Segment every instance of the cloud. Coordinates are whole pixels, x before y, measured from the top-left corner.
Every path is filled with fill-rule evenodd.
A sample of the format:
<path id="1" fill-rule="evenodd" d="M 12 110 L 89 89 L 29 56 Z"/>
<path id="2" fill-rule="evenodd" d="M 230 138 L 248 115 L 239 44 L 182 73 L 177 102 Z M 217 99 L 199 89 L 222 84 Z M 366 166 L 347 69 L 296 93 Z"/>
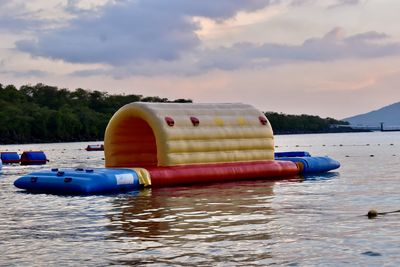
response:
<path id="1" fill-rule="evenodd" d="M 328 9 L 333 8 L 344 6 L 353 6 L 357 5 L 362 4 L 363 0 L 326 0 L 322 1 L 314 0 L 293 0 L 289 3 L 293 6 L 301 6 L 305 5 L 316 4 L 318 3 L 327 5 Z"/>
<path id="2" fill-rule="evenodd" d="M 83 9 L 78 7 L 81 2 L 77 0 L 69 0 L 64 8 L 75 15 L 65 26 L 34 32 L 35 39 L 24 39 L 16 42 L 16 48 L 33 56 L 61 60 L 67 62 L 84 64 L 95 63 L 103 66 L 99 68 L 76 71 L 70 74 L 83 77 L 108 74 L 118 78 L 136 75 L 161 75 L 165 74 L 186 75 L 194 75 L 213 70 L 221 70 L 230 71 L 243 68 L 262 68 L 302 61 L 318 61 L 325 62 L 353 58 L 374 58 L 400 54 L 400 43 L 390 42 L 390 37 L 383 33 L 372 31 L 347 36 L 343 28 L 337 27 L 320 37 L 309 38 L 299 44 L 272 43 L 258 43 L 245 42 L 217 48 L 206 48 L 196 33 L 202 26 L 192 18 L 203 17 L 219 22 L 234 18 L 240 12 L 251 12 L 282 2 L 278 0 L 219 0 L 218 5 L 212 0 L 195 1 L 179 0 L 160 1 L 156 0 L 140 0 L 106 1 L 92 9 Z M 354 5 L 361 2 L 356 0 L 335 0 L 328 2 L 338 5 Z M 315 0 L 287 0 L 286 3 L 300 5 L 308 4 Z"/>
<path id="3" fill-rule="evenodd" d="M 186 52 L 194 50 L 202 44 L 195 32 L 200 26 L 190 18 L 194 16 L 202 16 L 218 21 L 222 21 L 233 16 L 241 11 L 253 11 L 264 7 L 270 4 L 270 0 L 220 0 L 217 6 L 213 0 L 192 1 L 180 0 L 161 1 L 155 0 L 138 0 L 136 1 L 123 1 L 107 4 L 91 15 L 81 16 L 70 21 L 69 26 L 43 32 L 38 32 L 37 38 L 29 40 L 25 39 L 16 43 L 16 48 L 31 55 L 57 59 L 61 59 L 69 62 L 90 63 L 104 63 L 116 66 L 134 61 L 155 60 L 171 61 L 179 58 Z"/>
<path id="4" fill-rule="evenodd" d="M 41 24 L 41 22 L 33 17 L 31 13 L 27 11 L 26 3 L 10 0 L 0 0 L 0 30 L 5 31 L 20 31 L 39 27 Z"/>
<path id="5" fill-rule="evenodd" d="M 336 0 L 337 4 L 340 5 L 356 5 L 360 3 L 362 1 L 358 0 Z"/>
<path id="6" fill-rule="evenodd" d="M 336 0 L 335 3 L 332 4 L 328 7 L 331 8 L 335 8 L 343 6 L 353 5 L 357 5 L 361 4 L 362 1 L 360 0 Z"/>
<path id="7" fill-rule="evenodd" d="M 323 36 L 319 38 L 312 38 L 305 40 L 301 45 L 292 45 L 272 43 L 257 44 L 249 43 L 237 43 L 230 47 L 222 47 L 215 49 L 209 49 L 201 51 L 197 56 L 197 60 L 187 66 L 181 71 L 186 74 L 196 74 L 216 69 L 229 71 L 246 68 L 263 68 L 292 63 L 301 62 L 325 62 L 349 59 L 356 59 L 377 58 L 392 55 L 400 54 L 400 43 L 395 43 L 385 42 L 388 38 L 387 34 L 370 31 L 369 32 L 347 36 L 342 28 L 334 28 Z M 178 69 L 173 68 L 175 72 Z"/>
<path id="8" fill-rule="evenodd" d="M 107 71 L 102 69 L 89 69 L 85 70 L 75 71 L 69 74 L 72 76 L 85 77 L 87 77 L 101 75 L 107 75 Z"/>
<path id="9" fill-rule="evenodd" d="M 236 44 L 231 47 L 227 47 L 206 51 L 199 64 L 203 69 L 212 68 L 230 70 L 245 67 L 250 67 L 269 66 L 291 62 L 304 61 L 332 61 L 351 58 L 372 58 L 388 56 L 400 53 L 400 43 L 383 42 L 389 38 L 386 34 L 372 31 L 355 35 L 347 36 L 342 28 L 335 28 L 330 31 L 320 38 L 312 38 L 305 40 L 301 45 L 290 45 L 284 44 L 266 43 L 259 45 L 251 43 L 242 43 Z"/>
<path id="10" fill-rule="evenodd" d="M 107 67 L 78 71 L 70 74 L 83 77 L 101 75 L 111 75 L 119 79 L 134 75 L 150 76 L 157 75 L 196 75 L 215 70 L 233 71 L 240 69 L 254 69 L 274 67 L 280 65 L 307 62 L 332 62 L 340 60 L 378 58 L 400 54 L 400 43 L 388 42 L 389 38 L 386 34 L 372 31 L 347 36 L 343 28 L 334 28 L 321 37 L 310 38 L 298 45 L 293 45 L 273 43 L 256 44 L 248 42 L 241 43 L 237 43 L 229 47 L 221 47 L 214 49 L 199 49 L 184 58 L 171 61 L 144 61 L 139 64 L 134 62 L 119 66 Z"/>
<path id="11" fill-rule="evenodd" d="M 353 6 L 361 4 L 366 0 L 326 0 L 322 1 L 314 0 L 293 0 L 289 3 L 293 6 L 298 6 L 314 4 L 314 5 L 318 3 L 327 5 L 328 9 L 333 8 L 344 6 L 348 6 L 352 5 Z"/>
<path id="12" fill-rule="evenodd" d="M 15 77 L 44 77 L 50 73 L 42 71 L 36 70 L 16 71 L 1 71 L 0 69 L 0 74 L 11 75 Z"/>

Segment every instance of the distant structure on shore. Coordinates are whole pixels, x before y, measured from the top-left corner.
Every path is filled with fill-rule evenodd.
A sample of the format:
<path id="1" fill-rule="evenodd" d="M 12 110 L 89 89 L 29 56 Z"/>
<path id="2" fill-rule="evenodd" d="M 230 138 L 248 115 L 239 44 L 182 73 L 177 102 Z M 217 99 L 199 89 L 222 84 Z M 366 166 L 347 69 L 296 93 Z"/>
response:
<path id="1" fill-rule="evenodd" d="M 353 124 L 345 125 L 333 125 L 330 127 L 337 129 L 343 129 L 343 132 L 363 132 L 380 131 L 384 132 L 393 131 L 400 131 L 400 125 L 398 126 L 385 126 L 384 123 L 379 123 L 381 124 L 377 126 L 373 125 L 351 125 Z M 336 132 L 340 132 L 342 131 L 338 131 Z"/>
<path id="2" fill-rule="evenodd" d="M 337 127 L 345 127 L 357 130 L 374 131 L 400 131 L 400 102 L 399 102 L 386 106 L 377 110 L 366 113 L 343 119 L 343 121 L 346 121 L 350 123 L 349 125 L 337 125 Z"/>

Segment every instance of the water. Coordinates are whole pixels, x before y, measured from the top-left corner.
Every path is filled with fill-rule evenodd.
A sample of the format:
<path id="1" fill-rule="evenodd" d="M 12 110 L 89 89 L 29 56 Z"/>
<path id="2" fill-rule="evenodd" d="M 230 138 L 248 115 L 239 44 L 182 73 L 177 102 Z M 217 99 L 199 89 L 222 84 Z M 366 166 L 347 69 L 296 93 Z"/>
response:
<path id="1" fill-rule="evenodd" d="M 315 155 L 328 155 L 340 161 L 343 167 L 331 174 L 283 181 L 261 181 L 215 184 L 203 186 L 151 189 L 125 194 L 101 196 L 74 197 L 24 193 L 13 186 L 13 182 L 17 177 L 40 168 L 63 167 L 102 167 L 104 163 L 103 152 L 88 152 L 84 150 L 88 143 L 75 143 L 1 146 L 2 150 L 16 151 L 40 149 L 45 151 L 50 161 L 47 166 L 4 166 L 0 178 L 0 266 L 169 266 L 398 266 L 400 262 L 400 236 L 398 232 L 400 225 L 400 213 L 392 213 L 369 220 L 365 215 L 371 208 L 382 212 L 400 210 L 400 132 L 384 133 L 366 133 L 276 136 L 276 151 L 306 150 Z"/>

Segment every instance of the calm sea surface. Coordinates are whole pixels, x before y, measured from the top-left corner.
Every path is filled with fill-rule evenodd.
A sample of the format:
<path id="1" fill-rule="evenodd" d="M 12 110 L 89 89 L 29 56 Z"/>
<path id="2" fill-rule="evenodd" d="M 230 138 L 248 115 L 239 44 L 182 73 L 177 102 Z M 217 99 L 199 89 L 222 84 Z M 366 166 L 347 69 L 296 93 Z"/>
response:
<path id="1" fill-rule="evenodd" d="M 330 174 L 282 181 L 257 181 L 159 189 L 151 189 L 125 194 L 101 196 L 73 197 L 25 193 L 12 186 L 15 179 L 31 171 L 56 167 L 104 167 L 104 152 L 88 152 L 83 149 L 90 143 L 72 143 L 13 145 L 0 146 L 1 151 L 44 150 L 50 160 L 47 166 L 3 166 L 0 177 L 0 266 L 197 266 L 400 266 L 400 213 L 395 212 L 369 219 L 364 215 L 371 209 L 383 212 L 400 210 L 400 132 L 382 133 L 365 133 L 305 135 L 290 135 L 276 136 L 276 151 L 306 150 L 315 155 L 328 155 L 340 161 L 342 166 L 338 171 Z"/>

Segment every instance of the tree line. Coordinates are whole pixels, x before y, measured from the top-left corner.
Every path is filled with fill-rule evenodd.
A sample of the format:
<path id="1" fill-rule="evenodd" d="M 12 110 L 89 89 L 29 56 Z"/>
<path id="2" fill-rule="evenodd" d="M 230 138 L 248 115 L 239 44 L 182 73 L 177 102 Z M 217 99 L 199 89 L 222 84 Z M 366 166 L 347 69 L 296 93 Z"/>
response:
<path id="1" fill-rule="evenodd" d="M 303 114 L 301 115 L 289 115 L 281 113 L 271 112 L 265 112 L 266 117 L 267 117 L 271 124 L 275 134 L 291 134 L 314 133 L 325 133 L 334 132 L 351 131 L 351 128 L 338 128 L 333 126 L 340 125 L 347 125 L 350 123 L 343 121 L 338 120 L 331 118 L 322 118 L 318 116 L 308 115 Z"/>
<path id="2" fill-rule="evenodd" d="M 125 95 L 117 94 L 111 95 L 104 92 L 88 90 L 78 88 L 73 91 L 40 83 L 35 85 L 24 85 L 17 89 L 14 85 L 3 86 L 0 82 L 0 143 L 4 144 L 19 143 L 60 142 L 103 140 L 105 129 L 112 115 L 123 105 L 133 102 L 176 102 L 183 103 L 193 101 L 189 99 L 181 99 L 171 100 L 154 96 L 145 96 L 133 94 Z M 265 112 L 267 117 L 271 123 L 275 133 L 296 133 L 329 132 L 331 124 L 345 124 L 332 118 L 323 119 L 317 116 L 303 115 L 289 115 L 272 112 Z"/>
<path id="3" fill-rule="evenodd" d="M 105 129 L 112 115 L 121 107 L 126 104 L 139 101 L 146 102 L 193 102 L 189 99 L 177 99 L 172 101 L 166 98 L 161 98 L 157 96 L 145 96 L 135 94 L 123 95 L 118 94 L 113 95 L 95 90 L 87 90 L 79 88 L 72 91 L 62 88 L 60 89 L 54 86 L 50 86 L 40 83 L 35 85 L 23 85 L 18 89 L 13 85 L 4 86 L 0 83 L 0 143 L 6 144 L 19 143 L 59 142 L 103 140 Z"/>

